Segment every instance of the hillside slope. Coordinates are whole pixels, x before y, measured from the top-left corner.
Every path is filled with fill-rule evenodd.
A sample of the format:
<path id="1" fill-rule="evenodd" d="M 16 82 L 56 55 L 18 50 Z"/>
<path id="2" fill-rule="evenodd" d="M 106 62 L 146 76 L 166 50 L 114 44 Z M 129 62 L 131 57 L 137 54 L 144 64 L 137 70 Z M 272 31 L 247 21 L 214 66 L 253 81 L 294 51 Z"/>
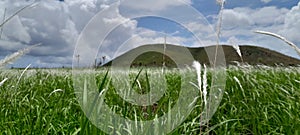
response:
<path id="1" fill-rule="evenodd" d="M 166 52 L 167 56 L 163 57 L 163 44 L 155 44 L 151 45 L 146 45 L 138 47 L 129 51 L 113 60 L 114 65 L 119 65 L 124 66 L 130 64 L 135 67 L 140 66 L 150 66 L 155 67 L 163 65 L 164 60 L 167 67 L 176 67 L 176 63 L 179 65 L 189 65 L 193 62 L 193 58 L 203 64 L 211 65 L 207 54 L 207 50 L 214 52 L 216 46 L 203 47 L 195 48 L 191 48 L 173 45 L 168 44 L 166 47 Z M 300 65 L 300 60 L 280 53 L 275 51 L 260 47 L 245 45 L 241 45 L 240 48 L 243 58 L 244 63 L 247 63 L 251 65 L 256 65 L 261 64 L 269 66 L 281 65 L 286 66 L 295 66 Z M 240 58 L 232 46 L 222 45 L 222 47 L 226 61 L 226 65 L 232 64 L 236 63 L 234 61 L 242 62 Z M 108 66 L 112 64 L 112 60 L 105 65 Z M 214 56 L 213 52 L 211 55 Z"/>

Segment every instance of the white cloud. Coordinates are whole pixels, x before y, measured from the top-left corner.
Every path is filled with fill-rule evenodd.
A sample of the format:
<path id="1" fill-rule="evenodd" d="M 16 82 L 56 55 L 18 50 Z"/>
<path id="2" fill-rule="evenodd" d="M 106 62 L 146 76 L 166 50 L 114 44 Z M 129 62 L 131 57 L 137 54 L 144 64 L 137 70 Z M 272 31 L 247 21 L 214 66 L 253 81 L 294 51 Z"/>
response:
<path id="1" fill-rule="evenodd" d="M 8 40 L 15 40 L 26 43 L 28 44 L 31 40 L 31 37 L 29 33 L 28 32 L 28 27 L 26 28 L 27 27 L 23 25 L 19 17 L 20 16 L 15 16 L 14 18 L 5 25 L 5 27 L 3 27 L 3 31 L 4 35 L 7 39 Z"/>
<path id="2" fill-rule="evenodd" d="M 290 40 L 299 44 L 298 45 L 300 48 L 300 1 L 297 6 L 295 6 L 286 14 L 285 18 L 284 29 L 280 30 L 280 32 L 278 33 L 282 34 Z"/>
<path id="3" fill-rule="evenodd" d="M 261 0 L 261 2 L 266 3 L 268 3 L 272 1 L 273 0 Z"/>
<path id="4" fill-rule="evenodd" d="M 251 9 L 246 7 L 242 8 L 226 9 L 224 11 L 223 19 L 223 23 L 224 29 L 230 29 L 235 28 L 242 29 L 252 27 L 268 27 L 272 25 L 280 25 L 284 23 L 285 15 L 289 10 L 285 8 L 280 8 L 280 9 L 273 6 L 269 6 L 271 7 L 266 7 L 255 9 Z"/>
<path id="5" fill-rule="evenodd" d="M 29 44 L 33 44 L 41 42 L 44 44 L 33 50 L 29 55 L 37 59 L 36 64 L 46 65 L 51 63 L 56 65 L 63 64 L 71 64 L 76 40 L 79 35 L 91 18 L 95 16 L 100 11 L 104 9 L 108 9 L 110 4 L 118 0 L 66 0 L 62 2 L 50 0 L 45 0 L 34 8 L 27 9 L 4 26 L 5 30 L 2 37 L 7 41 L 0 40 L 0 50 L 2 56 L 25 47 Z M 223 38 L 222 43 L 227 43 L 233 39 L 240 44 L 258 44 L 279 49 L 286 47 L 271 37 L 254 34 L 253 31 L 258 29 L 270 31 L 281 34 L 295 42 L 300 43 L 299 33 L 300 29 L 300 13 L 299 4 L 292 9 L 278 8 L 274 6 L 254 9 L 244 7 L 240 7 L 224 10 L 223 30 L 221 32 Z M 185 4 L 181 2 L 168 0 L 122 0 L 119 7 L 117 7 L 108 12 L 105 17 L 100 20 L 100 24 L 93 25 L 92 28 L 100 31 L 110 31 L 105 27 L 121 23 L 119 27 L 111 32 L 106 38 L 100 51 L 104 52 L 109 58 L 121 44 L 132 38 L 132 40 L 128 41 L 129 49 L 145 44 L 158 43 L 163 43 L 164 38 L 163 34 L 149 29 L 138 27 L 138 21 L 130 19 L 130 14 L 139 11 L 138 13 L 155 12 L 176 16 L 178 12 L 181 12 L 181 6 L 191 5 L 192 0 L 185 0 Z M 186 25 L 190 27 L 195 34 L 200 35 L 202 44 L 207 45 L 211 45 L 216 43 L 215 36 L 208 24 L 198 21 L 195 16 L 195 20 L 187 20 Z M 3 0 L 0 3 L 0 20 L 3 13 L 4 7 L 8 8 L 7 16 L 33 1 Z M 199 46 L 199 43 L 191 37 L 172 36 L 168 38 L 167 43 L 178 44 L 186 44 L 190 46 Z M 85 46 L 84 53 L 90 53 L 99 49 L 95 46 Z M 91 43 L 100 44 L 97 39 L 87 42 Z M 261 0 L 267 3 L 271 0 Z M 166 13 L 166 11 L 175 11 L 172 13 Z M 184 16 L 177 17 L 185 19 Z"/>
<path id="6" fill-rule="evenodd" d="M 239 44 L 246 45 L 253 45 L 260 46 L 281 52 L 282 53 L 295 57 L 299 57 L 292 48 L 288 47 L 285 43 L 273 37 L 268 36 L 254 33 L 255 30 L 263 30 L 281 34 L 291 40 L 299 44 L 300 42 L 300 33 L 299 35 L 300 27 L 300 9 L 299 11 L 300 4 L 299 4 L 291 9 L 284 8 L 280 8 L 273 6 L 259 8 L 253 9 L 246 7 L 241 7 L 230 9 L 225 9 L 223 19 L 223 28 L 221 32 L 223 44 L 232 44 L 233 40 Z"/>
<path id="7" fill-rule="evenodd" d="M 65 39 L 68 44 L 75 44 L 75 43 L 77 39 L 79 34 L 77 30 L 76 31 L 75 23 L 69 19 L 68 19 L 65 25 L 65 28 L 60 31 L 63 38 L 64 39 Z"/>
<path id="8" fill-rule="evenodd" d="M 233 9 L 227 9 L 229 10 L 224 10 L 223 19 L 224 17 L 222 24 L 223 22 L 223 26 L 225 29 L 240 28 L 238 29 L 248 27 L 250 27 L 248 26 L 253 24 L 253 22 L 252 20 L 247 13 L 243 12 L 236 11 Z"/>
<path id="9" fill-rule="evenodd" d="M 270 7 L 264 7 L 254 11 L 251 15 L 250 13 L 250 17 L 255 24 L 258 25 L 266 26 L 276 24 L 280 24 L 284 23 L 284 17 L 285 15 L 288 11 L 288 9 L 284 8 L 277 9 L 279 8 L 272 6 Z"/>
<path id="10" fill-rule="evenodd" d="M 130 8 L 131 9 L 145 10 L 152 11 L 159 11 L 163 10 L 167 8 L 179 6 L 186 4 L 190 5 L 193 2 L 190 0 L 122 0 L 122 5 Z"/>

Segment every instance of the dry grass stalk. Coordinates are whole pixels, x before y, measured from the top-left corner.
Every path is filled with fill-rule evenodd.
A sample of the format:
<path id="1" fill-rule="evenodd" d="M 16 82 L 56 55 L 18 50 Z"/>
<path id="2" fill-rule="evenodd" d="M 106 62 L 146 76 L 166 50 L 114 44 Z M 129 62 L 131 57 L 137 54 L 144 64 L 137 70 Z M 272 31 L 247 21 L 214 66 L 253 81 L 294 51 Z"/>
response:
<path id="1" fill-rule="evenodd" d="M 284 37 L 280 35 L 270 32 L 257 30 L 257 31 L 254 32 L 256 33 L 263 34 L 267 35 L 272 36 L 279 39 L 283 41 L 289 45 L 295 50 L 296 50 L 296 51 L 300 57 L 300 50 L 295 44 L 288 40 Z"/>

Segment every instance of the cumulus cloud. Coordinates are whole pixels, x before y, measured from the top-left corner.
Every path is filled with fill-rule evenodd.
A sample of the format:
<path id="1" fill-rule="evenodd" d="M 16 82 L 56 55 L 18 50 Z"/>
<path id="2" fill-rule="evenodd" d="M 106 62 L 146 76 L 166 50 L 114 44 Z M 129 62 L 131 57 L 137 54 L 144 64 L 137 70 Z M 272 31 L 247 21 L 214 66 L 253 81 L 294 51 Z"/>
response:
<path id="1" fill-rule="evenodd" d="M 285 18 L 284 29 L 280 30 L 279 34 L 280 33 L 282 34 L 290 40 L 299 44 L 298 45 L 300 48 L 300 32 L 299 34 L 300 28 L 300 1 L 297 6 L 295 6 L 286 14 Z"/>
<path id="2" fill-rule="evenodd" d="M 40 1 L 38 5 L 33 8 L 26 9 L 4 26 L 4 30 L 0 45 L 1 57 L 32 44 L 38 43 L 42 43 L 42 45 L 32 50 L 27 56 L 35 59 L 27 62 L 44 65 L 71 65 L 74 50 L 77 39 L 82 31 L 88 23 L 98 12 L 108 8 L 110 4 L 117 2 L 117 0 L 65 0 L 64 2 L 49 0 Z M 138 29 L 136 20 L 132 20 L 127 17 L 122 15 L 119 11 L 119 7 L 106 14 L 108 15 L 101 20 L 103 25 L 99 24 L 92 27 L 100 31 L 105 30 L 107 26 L 120 23 L 122 24 L 110 33 L 103 42 L 104 49 L 105 53 L 113 52 L 115 48 L 115 45 L 121 44 L 130 38 L 134 35 L 138 35 L 135 41 L 131 43 L 131 47 L 136 47 L 136 44 L 145 44 L 151 41 L 160 41 L 162 37 L 159 37 L 157 32 L 146 29 Z M 150 1 L 146 0 L 132 1 L 128 1 L 122 0 L 118 5 L 135 10 L 152 11 L 162 11 L 167 8 L 174 7 L 179 7 L 183 4 L 191 4 L 191 0 L 184 0 L 184 2 L 177 2 L 165 0 L 158 0 Z M 0 14 L 3 14 L 5 8 L 7 8 L 7 17 L 19 9 L 35 1 L 33 0 L 22 1 L 14 0 L 4 0 L 0 2 Z M 98 49 L 94 46 L 85 46 L 84 52 L 90 53 Z M 152 37 L 143 36 L 139 33 L 152 33 Z M 169 42 L 180 44 L 174 40 L 170 40 Z M 94 41 L 88 41 L 91 42 L 98 43 L 96 38 Z M 152 5 L 150 9 L 149 5 Z"/>
<path id="3" fill-rule="evenodd" d="M 268 6 L 270 7 L 264 7 L 256 9 L 251 9 L 247 7 L 242 7 L 231 9 L 226 9 L 224 10 L 224 14 L 223 25 L 225 29 L 239 28 L 247 28 L 255 26 L 262 27 L 268 27 L 272 25 L 279 25 L 284 23 L 285 15 L 289 10 L 285 8 L 279 8 L 272 6 Z"/>
<path id="4" fill-rule="evenodd" d="M 1 52 L 4 50 L 9 48 L 10 53 L 14 53 L 13 52 L 32 44 L 39 43 L 43 44 L 37 48 L 33 49 L 29 55 L 38 58 L 39 63 L 46 62 L 50 65 L 59 63 L 64 62 L 61 60 L 56 62 L 54 61 L 49 61 L 49 56 L 56 57 L 61 57 L 60 59 L 66 58 L 66 61 L 69 60 L 67 63 L 62 63 L 65 65 L 71 64 L 73 62 L 67 58 L 72 56 L 74 51 L 74 47 L 79 33 L 84 27 L 89 20 L 99 11 L 101 7 L 96 7 L 97 1 L 70 1 L 62 2 L 50 0 L 38 2 L 38 5 L 33 8 L 28 8 L 4 25 L 4 29 L 1 41 Z M 0 2 L 0 9 L 7 9 L 7 16 L 9 16 L 15 12 L 19 9 L 33 2 L 34 1 L 12 1 L 6 0 Z M 9 54 L 9 53 L 1 53 L 1 56 L 5 55 Z M 36 63 L 38 61 L 27 61 L 32 63 Z M 3 14 L 3 10 L 0 13 Z"/>
<path id="5" fill-rule="evenodd" d="M 188 5 L 192 4 L 192 1 L 190 0 L 157 0 L 127 0 L 128 1 L 121 3 L 125 6 L 130 8 L 131 9 L 145 10 L 154 11 L 158 11 L 163 10 L 167 8 L 180 6 L 184 4 L 188 4 Z"/>
<path id="6" fill-rule="evenodd" d="M 107 6 L 119 0 L 65 0 L 65 2 L 50 0 L 39 1 L 39 3 L 36 7 L 27 9 L 17 16 L 4 26 L 4 30 L 0 44 L 1 57 L 33 44 L 42 43 L 42 45 L 32 50 L 26 57 L 24 62 L 32 63 L 38 65 L 53 65 L 57 66 L 60 65 L 71 66 L 76 42 L 82 31 L 92 18 L 100 11 L 111 8 Z M 191 29 L 191 32 L 201 37 L 202 44 L 207 45 L 216 44 L 215 33 L 212 32 L 215 27 L 210 27 L 208 23 L 200 19 L 196 16 L 192 16 L 193 20 L 191 20 L 186 16 L 178 16 L 184 6 L 191 6 L 192 0 L 185 0 L 185 2 L 165 0 L 121 0 L 119 4 L 98 21 L 98 23 L 91 26 L 91 31 L 95 30 L 101 36 L 106 36 L 98 53 L 99 56 L 106 55 L 108 59 L 113 57 L 115 52 L 121 44 L 127 43 L 128 47 L 127 50 L 144 44 L 159 43 L 164 43 L 164 34 L 138 25 L 138 20 L 130 19 L 131 14 L 158 13 L 165 15 L 174 16 L 182 20 L 187 20 L 183 23 Z M 270 31 L 282 34 L 293 41 L 300 43 L 299 38 L 300 24 L 299 19 L 300 17 L 299 4 L 291 9 L 272 6 L 252 9 L 248 7 L 240 7 L 224 10 L 223 30 L 221 31 L 223 44 L 233 40 L 241 44 L 274 44 L 278 44 L 276 39 L 270 41 L 270 37 L 254 34 L 252 31 L 257 29 Z M 33 0 L 24 1 L 14 0 L 2 0 L 0 3 L 0 20 L 5 8 L 7 8 L 7 16 L 11 15 L 20 8 L 35 1 Z M 170 36 L 169 34 L 167 42 L 174 44 L 186 44 L 190 46 L 199 46 L 199 43 L 192 37 L 175 36 L 177 34 Z M 95 36 L 94 40 L 85 41 L 86 45 L 79 50 L 82 52 L 91 55 L 97 51 L 101 43 Z M 107 27 L 119 24 L 121 24 L 111 31 Z M 210 26 L 216 26 L 214 20 Z M 271 0 L 262 0 L 263 2 L 267 3 Z M 106 31 L 110 33 L 107 35 L 102 35 Z M 87 61 L 82 56 L 81 61 Z M 123 49 L 121 52 L 127 51 Z"/>
<path id="7" fill-rule="evenodd" d="M 278 51 L 287 55 L 293 56 L 298 58 L 297 54 L 283 42 L 273 37 L 252 33 L 256 30 L 263 30 L 272 32 L 280 34 L 300 45 L 299 35 L 300 27 L 300 15 L 299 4 L 290 9 L 286 8 L 281 8 L 274 6 L 270 6 L 258 8 L 240 7 L 235 8 L 231 9 L 224 9 L 223 20 L 223 27 L 221 32 L 222 38 L 222 44 L 232 44 L 233 40 L 236 43 L 244 45 L 254 45 L 263 47 Z M 217 16 L 213 17 L 216 19 Z"/>
<path id="8" fill-rule="evenodd" d="M 31 40 L 31 37 L 29 33 L 28 32 L 28 27 L 25 27 L 22 23 L 19 16 L 15 16 L 11 21 L 9 21 L 3 29 L 3 33 L 6 33 L 2 36 L 4 36 L 4 39 L 9 40 L 14 40 L 26 43 L 28 44 Z"/>
<path id="9" fill-rule="evenodd" d="M 248 12 L 242 12 L 236 11 L 233 9 L 227 9 L 229 10 L 224 10 L 223 14 L 224 12 L 223 18 L 224 16 L 223 23 L 223 27 L 226 29 L 240 28 L 249 27 L 249 25 L 252 25 L 253 23 L 252 19 L 251 19 L 247 13 Z"/>

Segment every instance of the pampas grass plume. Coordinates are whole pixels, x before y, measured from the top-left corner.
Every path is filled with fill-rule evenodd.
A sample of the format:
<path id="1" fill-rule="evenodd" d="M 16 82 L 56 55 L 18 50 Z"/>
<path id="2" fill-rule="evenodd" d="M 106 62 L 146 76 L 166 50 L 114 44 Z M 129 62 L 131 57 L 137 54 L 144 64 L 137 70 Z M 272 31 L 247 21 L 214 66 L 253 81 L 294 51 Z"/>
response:
<path id="1" fill-rule="evenodd" d="M 0 67 L 2 67 L 8 64 L 22 56 L 27 53 L 33 48 L 42 44 L 37 44 L 32 46 L 31 46 L 20 50 L 6 57 L 0 61 Z"/>
<path id="2" fill-rule="evenodd" d="M 196 69 L 197 75 L 198 87 L 201 93 L 202 78 L 201 80 L 201 65 L 198 61 L 194 61 L 193 63 L 193 67 Z"/>
<path id="3" fill-rule="evenodd" d="M 238 55 L 242 58 L 242 56 L 239 45 L 235 44 L 234 43 L 233 47 L 236 51 Z"/>
<path id="4" fill-rule="evenodd" d="M 206 107 L 207 105 L 207 68 L 205 64 L 204 65 L 203 81 L 203 97 L 204 101 Z"/>

